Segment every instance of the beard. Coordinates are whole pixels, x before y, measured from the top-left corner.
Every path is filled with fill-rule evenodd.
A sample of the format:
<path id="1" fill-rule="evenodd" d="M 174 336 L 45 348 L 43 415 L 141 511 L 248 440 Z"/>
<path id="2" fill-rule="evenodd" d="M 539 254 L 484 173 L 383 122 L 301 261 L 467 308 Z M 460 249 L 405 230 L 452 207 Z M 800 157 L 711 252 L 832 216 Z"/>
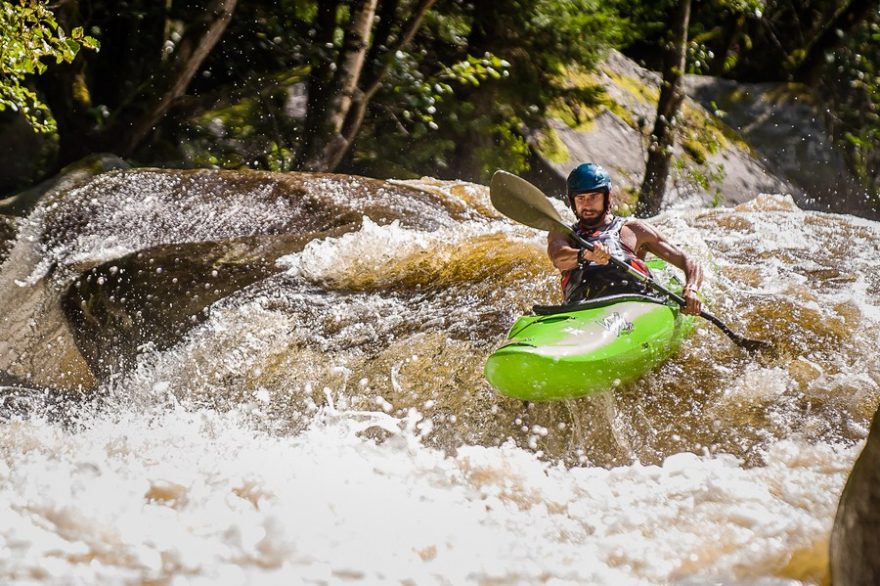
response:
<path id="1" fill-rule="evenodd" d="M 575 215 L 582 224 L 586 226 L 594 226 L 603 223 L 607 212 L 604 210 L 599 211 L 593 210 L 588 210 L 584 212 L 576 212 Z"/>

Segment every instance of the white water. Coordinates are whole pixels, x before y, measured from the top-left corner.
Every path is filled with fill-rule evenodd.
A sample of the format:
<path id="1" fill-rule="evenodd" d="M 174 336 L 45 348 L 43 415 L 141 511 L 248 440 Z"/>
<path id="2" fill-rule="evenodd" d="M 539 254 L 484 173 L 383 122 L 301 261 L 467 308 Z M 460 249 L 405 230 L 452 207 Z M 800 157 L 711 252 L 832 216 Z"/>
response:
<path id="1" fill-rule="evenodd" d="M 783 574 L 799 550 L 822 556 L 838 494 L 856 451 L 789 441 L 779 442 L 766 453 L 766 466 L 745 469 L 733 456 L 681 453 L 668 457 L 662 465 L 570 469 L 545 463 L 521 448 L 462 446 L 453 456 L 423 446 L 416 431 L 417 413 L 402 421 L 380 414 L 322 410 L 307 431 L 295 437 L 274 436 L 251 429 L 242 413 L 184 409 L 178 406 L 84 420 L 76 432 L 35 419 L 2 426 L 3 461 L 0 465 L 0 576 L 5 584 L 217 584 L 364 583 L 463 584 L 582 583 L 616 584 L 727 581 Z M 360 432 L 376 425 L 393 433 L 379 445 Z M 812 566 L 795 570 L 817 580 L 823 570 L 821 557 Z"/>
<path id="2" fill-rule="evenodd" d="M 845 217 L 801 212 L 783 198 L 763 198 L 739 209 L 669 213 L 655 221 L 705 264 L 707 301 L 735 330 L 773 339 L 782 355 L 764 362 L 743 357 L 723 336 L 705 323 L 672 361 L 637 386 L 571 404 L 528 407 L 494 395 L 480 376 L 483 358 L 515 314 L 555 293 L 556 275 L 546 267 L 542 235 L 486 214 L 485 192 L 466 188 L 461 199 L 448 190 L 447 206 L 471 212 L 424 229 L 366 218 L 355 232 L 316 240 L 281 262 L 288 271 L 215 304 L 207 320 L 168 350 L 145 349 L 133 371 L 103 384 L 104 401 L 95 406 L 60 403 L 46 413 L 36 407 L 0 420 L 0 584 L 28 585 L 401 584 L 819 584 L 827 577 L 827 543 L 839 495 L 880 395 L 880 372 L 873 357 L 880 321 L 876 259 L 879 224 Z M 90 237 L 75 239 L 74 260 L 102 258 L 110 253 Z M 126 250 L 153 244 L 126 234 Z M 174 243 L 190 237 L 175 231 Z"/>

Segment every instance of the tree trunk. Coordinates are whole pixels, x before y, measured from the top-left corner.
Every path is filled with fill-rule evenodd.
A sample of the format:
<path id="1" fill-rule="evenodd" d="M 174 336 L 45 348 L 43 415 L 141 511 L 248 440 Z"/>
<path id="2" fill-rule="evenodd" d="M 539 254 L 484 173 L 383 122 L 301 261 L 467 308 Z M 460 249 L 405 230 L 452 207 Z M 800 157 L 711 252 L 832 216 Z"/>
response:
<path id="1" fill-rule="evenodd" d="M 343 47 L 337 61 L 336 74 L 326 89 L 319 90 L 324 94 L 322 104 L 312 100 L 312 90 L 310 85 L 308 121 L 304 144 L 299 157 L 299 165 L 308 171 L 333 171 L 348 152 L 362 125 L 368 105 L 380 88 L 391 67 L 394 54 L 407 46 L 420 28 L 424 17 L 436 0 L 420 0 L 413 9 L 407 22 L 403 24 L 394 45 L 387 47 L 370 46 L 369 40 L 372 24 L 377 8 L 377 0 L 360 0 L 352 12 Z M 391 24 L 386 22 L 381 26 L 373 43 L 384 44 L 390 38 Z M 397 7 L 397 0 L 393 0 L 382 8 L 383 18 L 391 18 Z M 368 56 L 375 61 L 367 61 Z"/>
<path id="2" fill-rule="evenodd" d="M 502 44 L 508 41 L 503 21 L 505 13 L 519 9 L 508 0 L 496 0 L 492 2 L 475 2 L 473 9 L 473 17 L 467 41 L 467 55 L 480 56 L 486 53 L 496 54 L 505 50 Z M 488 132 L 472 132 L 465 140 L 457 140 L 449 162 L 448 173 L 454 177 L 477 182 L 481 180 L 482 167 L 479 153 L 495 148 L 494 137 Z M 472 123 L 490 117 L 496 101 L 496 85 L 490 82 L 475 87 L 469 84 L 456 87 L 455 99 L 461 103 L 471 104 L 472 109 L 468 117 Z M 480 122 L 479 126 L 489 126 Z"/>
<path id="3" fill-rule="evenodd" d="M 184 94 L 190 82 L 204 60 L 222 36 L 233 14 L 237 0 L 211 0 L 200 12 L 201 16 L 189 23 L 170 60 L 138 89 L 131 97 L 114 112 L 107 126 L 101 131 L 98 139 L 99 147 L 126 156 L 130 155 L 143 141 L 167 113 L 174 100 Z"/>
<path id="4" fill-rule="evenodd" d="M 330 84 L 325 113 L 316 120 L 317 131 L 307 137 L 300 157 L 302 166 L 308 171 L 332 171 L 331 160 L 344 141 L 341 131 L 352 102 L 362 71 L 369 44 L 369 37 L 376 10 L 378 0 L 358 0 L 352 7 L 350 20 L 346 30 L 342 48 L 338 58 L 336 72 Z"/>
<path id="5" fill-rule="evenodd" d="M 681 79 L 686 67 L 688 28 L 690 16 L 691 0 L 680 0 L 676 7 L 670 29 L 671 35 L 664 52 L 663 76 L 656 117 L 647 159 L 646 170 L 640 192 L 636 213 L 642 217 L 654 215 L 660 210 L 665 192 L 674 142 L 675 124 L 684 95 L 681 86 Z"/>
<path id="6" fill-rule="evenodd" d="M 878 9 L 877 0 L 851 0 L 822 30 L 808 47 L 805 56 L 796 67 L 793 73 L 793 78 L 810 86 L 816 86 L 820 81 L 826 65 L 825 54 L 840 48 L 846 42 L 854 29 L 864 22 L 870 14 Z"/>
<path id="7" fill-rule="evenodd" d="M 424 17 L 436 0 L 421 0 L 414 9 L 408 21 L 403 27 L 394 46 L 387 48 L 383 56 L 377 60 L 384 61 L 366 82 L 364 90 L 358 93 L 347 116 L 343 131 L 345 141 L 337 151 L 331 161 L 332 167 L 336 167 L 348 150 L 356 137 L 362 125 L 369 103 L 381 87 L 383 81 L 390 70 L 395 54 L 404 48 L 410 43 L 421 26 Z"/>

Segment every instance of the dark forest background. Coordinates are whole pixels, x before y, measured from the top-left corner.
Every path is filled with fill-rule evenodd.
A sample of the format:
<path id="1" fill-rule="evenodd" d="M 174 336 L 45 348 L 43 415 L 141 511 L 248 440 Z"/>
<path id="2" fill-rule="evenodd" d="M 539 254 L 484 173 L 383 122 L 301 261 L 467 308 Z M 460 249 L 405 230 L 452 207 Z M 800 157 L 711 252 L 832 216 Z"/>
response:
<path id="1" fill-rule="evenodd" d="M 17 0 L 2 3 L 0 60 L 0 143 L 6 163 L 0 177 L 0 196 L 15 193 L 89 154 L 111 152 L 140 165 L 347 172 L 379 177 L 430 176 L 482 181 L 497 167 L 525 173 L 532 161 L 527 132 L 544 126 L 548 113 L 561 108 L 587 118 L 603 103 L 603 88 L 589 75 L 612 47 L 663 75 L 674 120 L 676 79 L 683 73 L 700 73 L 745 82 L 785 82 L 800 84 L 824 106 L 824 124 L 853 171 L 875 198 L 880 184 L 880 50 L 880 11 L 877 0 L 471 0 L 58 0 L 49 4 Z M 662 127 L 651 130 L 662 154 Z"/>

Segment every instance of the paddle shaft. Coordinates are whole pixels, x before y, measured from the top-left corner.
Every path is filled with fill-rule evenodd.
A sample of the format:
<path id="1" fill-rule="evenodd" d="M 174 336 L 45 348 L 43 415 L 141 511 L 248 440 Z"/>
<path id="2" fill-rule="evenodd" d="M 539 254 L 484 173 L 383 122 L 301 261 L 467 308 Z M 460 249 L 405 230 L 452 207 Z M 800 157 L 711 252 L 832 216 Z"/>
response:
<path id="1" fill-rule="evenodd" d="M 634 278 L 673 300 L 681 306 L 686 306 L 687 300 L 664 287 L 653 279 L 639 272 L 628 264 L 610 255 L 609 260 L 611 264 Z M 752 349 L 762 342 L 747 339 L 729 329 L 719 318 L 705 310 L 701 310 L 699 315 L 712 323 L 720 329 L 737 344 L 748 349 Z M 593 244 L 583 239 L 568 226 L 560 222 L 559 226 L 580 245 L 590 251 L 594 250 Z"/>

